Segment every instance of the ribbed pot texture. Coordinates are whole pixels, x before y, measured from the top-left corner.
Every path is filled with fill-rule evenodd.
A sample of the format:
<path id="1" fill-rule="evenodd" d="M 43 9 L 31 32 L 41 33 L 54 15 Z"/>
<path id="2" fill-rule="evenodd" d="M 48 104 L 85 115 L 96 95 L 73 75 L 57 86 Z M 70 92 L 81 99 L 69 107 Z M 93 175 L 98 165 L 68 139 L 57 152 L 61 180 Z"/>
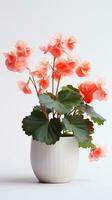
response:
<path id="1" fill-rule="evenodd" d="M 75 137 L 61 137 L 60 140 L 53 145 L 47 145 L 43 143 L 38 142 L 32 139 L 31 144 L 31 163 L 33 171 L 37 178 L 40 182 L 55 183 L 60 183 L 69 182 L 73 180 L 76 172 L 77 170 L 79 154 L 79 149 L 77 139 L 76 141 Z"/>

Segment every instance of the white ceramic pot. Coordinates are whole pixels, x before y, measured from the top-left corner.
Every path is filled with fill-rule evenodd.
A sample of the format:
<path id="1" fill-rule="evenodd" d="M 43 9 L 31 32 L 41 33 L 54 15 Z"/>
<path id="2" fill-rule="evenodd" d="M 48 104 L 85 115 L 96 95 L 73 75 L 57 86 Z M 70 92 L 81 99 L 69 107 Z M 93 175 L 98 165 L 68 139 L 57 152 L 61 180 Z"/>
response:
<path id="1" fill-rule="evenodd" d="M 40 182 L 55 183 L 60 183 L 69 182 L 73 180 L 77 169 L 78 164 L 79 150 L 78 143 L 75 137 L 61 137 L 59 141 L 54 144 L 56 145 L 47 145 L 43 143 L 38 142 L 32 139 L 31 146 L 31 163 L 34 173 Z"/>

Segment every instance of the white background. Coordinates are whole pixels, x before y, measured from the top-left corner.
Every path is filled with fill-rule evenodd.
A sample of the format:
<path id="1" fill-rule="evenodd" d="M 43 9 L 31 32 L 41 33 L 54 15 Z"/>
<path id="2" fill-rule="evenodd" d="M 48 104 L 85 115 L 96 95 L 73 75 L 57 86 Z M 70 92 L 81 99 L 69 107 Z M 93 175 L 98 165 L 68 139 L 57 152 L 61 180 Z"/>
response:
<path id="1" fill-rule="evenodd" d="M 24 116 L 28 114 L 36 103 L 36 96 L 25 96 L 19 91 L 16 84 L 18 80 L 23 78 L 23 75 L 9 72 L 5 67 L 3 53 L 12 49 L 17 40 L 24 40 L 36 49 L 34 64 L 36 64 L 40 58 L 40 52 L 36 48 L 51 36 L 58 32 L 59 32 L 65 35 L 74 35 L 78 41 L 78 49 L 81 59 L 86 59 L 91 61 L 94 75 L 98 74 L 99 77 L 105 77 L 108 83 L 111 84 L 111 77 L 112 71 L 111 67 L 112 57 L 112 0 L 106 0 L 48 0 L 0 0 L 0 200 L 12 199 L 61 199 L 96 199 L 112 199 L 112 118 L 112 113 L 111 96 L 107 102 L 101 103 L 94 103 L 96 110 L 108 119 L 104 126 L 100 127 L 96 127 L 95 135 L 94 139 L 97 143 L 107 147 L 108 151 L 107 157 L 97 162 L 91 164 L 88 160 L 88 150 L 80 151 L 80 163 L 77 178 L 74 183 L 57 185 L 47 184 L 37 184 L 31 168 L 29 155 L 30 151 L 30 139 L 21 131 L 21 121 Z M 71 83 L 75 84 L 75 80 L 73 78 Z"/>

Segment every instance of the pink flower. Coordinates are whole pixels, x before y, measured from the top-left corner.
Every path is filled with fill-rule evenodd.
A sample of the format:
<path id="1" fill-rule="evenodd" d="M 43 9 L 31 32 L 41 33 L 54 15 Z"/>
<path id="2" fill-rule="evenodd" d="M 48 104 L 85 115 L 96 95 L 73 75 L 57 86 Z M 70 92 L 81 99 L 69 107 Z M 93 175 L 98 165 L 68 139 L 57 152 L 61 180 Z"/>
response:
<path id="1" fill-rule="evenodd" d="M 6 59 L 5 63 L 8 69 L 9 70 L 15 72 L 20 72 L 24 71 L 27 67 L 27 63 L 25 58 L 23 57 L 19 57 L 13 52 L 9 53 L 6 53 L 5 55 Z"/>
<path id="2" fill-rule="evenodd" d="M 56 70 L 55 70 L 52 76 L 57 82 L 61 77 L 61 74 Z"/>
<path id="3" fill-rule="evenodd" d="M 68 76 L 73 74 L 74 72 L 74 70 L 76 66 L 76 61 L 74 60 L 70 60 L 60 59 L 56 62 L 55 67 L 57 72 L 58 70 L 58 74 L 59 73 L 63 76 Z"/>
<path id="4" fill-rule="evenodd" d="M 45 52 L 43 53 L 48 53 L 48 52 L 52 54 L 55 58 L 60 57 L 64 52 L 65 54 L 66 48 L 69 50 L 73 50 L 75 46 L 76 42 L 76 40 L 73 36 L 69 36 L 69 37 L 65 39 L 66 38 L 63 38 L 61 34 L 56 34 L 52 39 L 47 46 L 42 46 L 40 47 L 41 51 Z"/>
<path id="5" fill-rule="evenodd" d="M 96 148 L 90 151 L 89 158 L 91 161 L 96 161 L 100 158 L 104 157 L 106 154 L 106 150 L 105 149 L 100 147 L 96 147 Z"/>
<path id="6" fill-rule="evenodd" d="M 52 39 L 51 38 L 50 45 L 52 46 L 56 45 L 61 46 L 63 45 L 63 38 L 61 34 L 59 32 L 57 35 L 56 33 Z"/>
<path id="7" fill-rule="evenodd" d="M 49 86 L 49 77 L 45 78 L 47 79 L 42 79 L 38 81 L 39 85 L 39 88 L 43 89 L 41 90 L 46 90 Z"/>
<path id="8" fill-rule="evenodd" d="M 105 90 L 104 88 L 103 90 L 103 86 L 101 82 L 95 83 L 90 82 L 87 82 L 83 83 L 79 85 L 79 89 L 84 101 L 87 103 L 90 103 L 94 100 L 100 100 L 98 101 L 106 100 L 108 95 L 106 91 Z"/>
<path id="9" fill-rule="evenodd" d="M 40 47 L 41 51 L 42 51 L 46 54 L 48 51 L 50 53 L 56 58 L 60 56 L 64 53 L 62 43 L 62 36 L 59 34 L 57 34 L 57 36 L 56 34 L 47 46 L 42 46 Z"/>
<path id="10" fill-rule="evenodd" d="M 42 78 L 46 76 L 47 74 L 46 68 L 40 68 L 42 69 L 37 69 L 37 70 L 32 72 L 32 75 L 37 77 L 38 78 Z"/>
<path id="11" fill-rule="evenodd" d="M 97 85 L 94 83 L 90 82 L 86 82 L 79 85 L 79 90 L 82 96 L 84 101 L 87 103 L 91 103 L 93 100 L 93 95 L 94 93 L 97 89 Z"/>
<path id="12" fill-rule="evenodd" d="M 10 71 L 16 72 L 20 72 L 24 71 L 27 67 L 28 66 L 27 63 L 27 59 L 31 54 L 32 50 L 23 42 L 22 41 L 18 41 L 16 44 L 15 48 L 16 46 L 16 48 L 15 52 L 6 53 L 5 55 L 6 59 L 5 63 L 7 67 Z"/>
<path id="13" fill-rule="evenodd" d="M 76 40 L 73 36 L 69 36 L 65 41 L 66 46 L 69 50 L 73 50 L 75 46 L 76 42 Z"/>
<path id="14" fill-rule="evenodd" d="M 17 56 L 22 57 L 27 57 L 31 56 L 32 52 L 32 49 L 29 47 L 28 46 L 25 42 L 21 41 L 19 41 L 17 42 L 15 48 L 16 46 L 16 52 Z"/>
<path id="15" fill-rule="evenodd" d="M 84 62 L 83 62 L 81 66 L 79 66 L 76 70 L 76 74 L 80 77 L 84 77 L 88 75 L 90 71 L 90 63 L 86 61 Z"/>
<path id="16" fill-rule="evenodd" d="M 49 48 L 49 51 L 55 58 L 61 56 L 63 53 L 63 51 L 60 46 L 56 45 L 52 46 Z"/>
<path id="17" fill-rule="evenodd" d="M 31 94 L 32 92 L 30 88 L 29 89 L 28 84 L 23 81 L 19 81 L 18 84 L 19 89 L 25 93 L 26 94 Z"/>
<path id="18" fill-rule="evenodd" d="M 94 94 L 93 97 L 95 99 L 100 101 L 105 100 L 107 100 L 108 95 L 107 91 L 103 88 L 104 86 L 102 82 L 98 82 L 97 85 L 97 89 Z"/>
<path id="19" fill-rule="evenodd" d="M 76 67 L 78 63 L 78 60 L 77 60 L 73 58 L 67 60 L 67 65 L 68 63 L 69 68 L 74 70 Z"/>
<path id="20" fill-rule="evenodd" d="M 41 61 L 40 64 L 39 68 L 31 73 L 33 74 L 31 75 L 35 76 L 40 79 L 43 78 L 47 77 L 47 74 L 49 67 L 50 66 L 48 61 Z"/>
<path id="21" fill-rule="evenodd" d="M 40 50 L 44 52 L 44 54 L 48 53 L 48 51 L 50 47 L 49 45 L 47 46 L 40 46 Z"/>

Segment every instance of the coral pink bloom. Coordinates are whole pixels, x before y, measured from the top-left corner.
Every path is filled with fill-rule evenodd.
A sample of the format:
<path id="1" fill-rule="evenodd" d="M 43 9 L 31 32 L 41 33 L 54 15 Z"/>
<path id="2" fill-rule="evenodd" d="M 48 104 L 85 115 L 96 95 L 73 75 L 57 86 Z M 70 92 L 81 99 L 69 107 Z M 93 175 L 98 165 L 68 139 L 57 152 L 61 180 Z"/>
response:
<path id="1" fill-rule="evenodd" d="M 40 50 L 44 52 L 45 55 L 49 50 L 50 46 L 50 45 L 46 46 L 40 46 Z"/>
<path id="2" fill-rule="evenodd" d="M 61 56 L 63 53 L 63 49 L 58 45 L 54 45 L 55 46 L 51 46 L 49 49 L 49 51 L 55 58 Z"/>
<path id="3" fill-rule="evenodd" d="M 16 56 L 17 55 L 13 52 L 9 53 L 7 53 L 5 54 L 6 60 L 5 62 L 8 69 L 9 70 L 15 72 L 20 72 L 24 71 L 27 67 L 27 63 L 25 58 L 24 57 L 20 57 Z"/>
<path id="4" fill-rule="evenodd" d="M 98 83 L 97 85 L 97 89 L 94 93 L 93 97 L 95 97 L 93 98 L 100 101 L 104 100 L 107 100 L 108 95 L 107 91 L 104 90 L 103 87 L 102 83 Z"/>
<path id="5" fill-rule="evenodd" d="M 49 67 L 50 66 L 48 61 L 41 61 L 40 64 L 39 68 L 31 73 L 33 74 L 31 75 L 38 77 L 36 78 L 40 78 L 40 79 L 48 76 L 47 75 L 47 74 Z"/>
<path id="6" fill-rule="evenodd" d="M 63 53 L 63 45 L 62 47 L 63 43 L 61 34 L 56 34 L 51 41 L 49 45 L 49 51 L 54 57 L 58 57 L 62 55 Z"/>
<path id="7" fill-rule="evenodd" d="M 25 93 L 26 94 L 31 94 L 32 92 L 30 88 L 29 89 L 28 84 L 23 81 L 19 81 L 18 83 L 19 89 Z"/>
<path id="8" fill-rule="evenodd" d="M 42 68 L 41 69 L 37 69 L 37 70 L 32 72 L 32 75 L 38 77 L 36 78 L 40 78 L 40 79 L 46 76 L 47 74 L 47 73 L 46 69 Z"/>
<path id="9" fill-rule="evenodd" d="M 63 59 L 61 59 L 57 61 L 55 65 L 56 70 L 62 75 L 64 76 L 69 75 L 70 75 L 72 71 L 68 66 L 67 61 Z"/>
<path id="10" fill-rule="evenodd" d="M 57 82 L 61 77 L 61 74 L 56 70 L 55 70 L 52 76 Z"/>
<path id="11" fill-rule="evenodd" d="M 58 33 L 54 35 L 50 43 L 53 45 L 57 44 L 61 44 L 62 42 L 62 35 L 59 33 Z"/>
<path id="12" fill-rule="evenodd" d="M 63 76 L 68 76 L 73 74 L 75 66 L 75 62 L 69 60 L 61 59 L 57 61 L 55 65 L 56 70 Z"/>
<path id="13" fill-rule="evenodd" d="M 19 41 L 17 42 L 15 48 L 16 46 L 16 52 L 17 56 L 26 57 L 32 56 L 31 55 L 32 53 L 32 49 L 31 48 L 27 46 L 27 44 L 22 41 Z"/>
<path id="14" fill-rule="evenodd" d="M 72 58 L 73 59 L 69 59 L 68 58 L 67 63 L 69 67 L 69 68 L 74 70 L 78 64 L 78 61 L 77 60 Z"/>
<path id="15" fill-rule="evenodd" d="M 53 47 L 53 46 L 57 45 L 55 46 L 62 47 L 64 43 L 63 40 L 62 35 L 61 34 L 58 34 L 54 35 L 54 36 L 51 40 L 49 44 L 49 45 Z"/>
<path id="16" fill-rule="evenodd" d="M 47 79 L 43 79 L 39 80 L 39 85 L 41 89 L 46 90 L 48 88 L 49 84 L 49 77 L 45 78 Z"/>
<path id="17" fill-rule="evenodd" d="M 62 36 L 59 34 L 57 34 L 57 36 L 56 34 L 47 46 L 44 46 L 40 47 L 41 51 L 43 51 L 45 53 L 49 52 L 50 53 L 56 58 L 62 55 L 64 51 L 63 52 L 62 41 Z"/>
<path id="18" fill-rule="evenodd" d="M 75 46 L 76 42 L 76 39 L 72 36 L 71 36 L 67 38 L 65 42 L 67 47 L 69 50 L 73 50 Z"/>
<path id="19" fill-rule="evenodd" d="M 91 103 L 93 99 L 93 95 L 94 93 L 97 89 L 97 85 L 94 83 L 88 82 L 84 82 L 86 83 L 83 83 L 79 85 L 79 89 L 84 101 L 87 103 Z"/>
<path id="20" fill-rule="evenodd" d="M 83 62 L 81 66 L 79 66 L 76 70 L 76 74 L 80 77 L 84 77 L 88 75 L 90 71 L 90 63 L 86 61 L 84 62 Z"/>
<path id="21" fill-rule="evenodd" d="M 100 158 L 105 156 L 106 154 L 106 150 L 104 148 L 98 147 L 90 151 L 89 158 L 91 161 L 96 161 Z"/>

